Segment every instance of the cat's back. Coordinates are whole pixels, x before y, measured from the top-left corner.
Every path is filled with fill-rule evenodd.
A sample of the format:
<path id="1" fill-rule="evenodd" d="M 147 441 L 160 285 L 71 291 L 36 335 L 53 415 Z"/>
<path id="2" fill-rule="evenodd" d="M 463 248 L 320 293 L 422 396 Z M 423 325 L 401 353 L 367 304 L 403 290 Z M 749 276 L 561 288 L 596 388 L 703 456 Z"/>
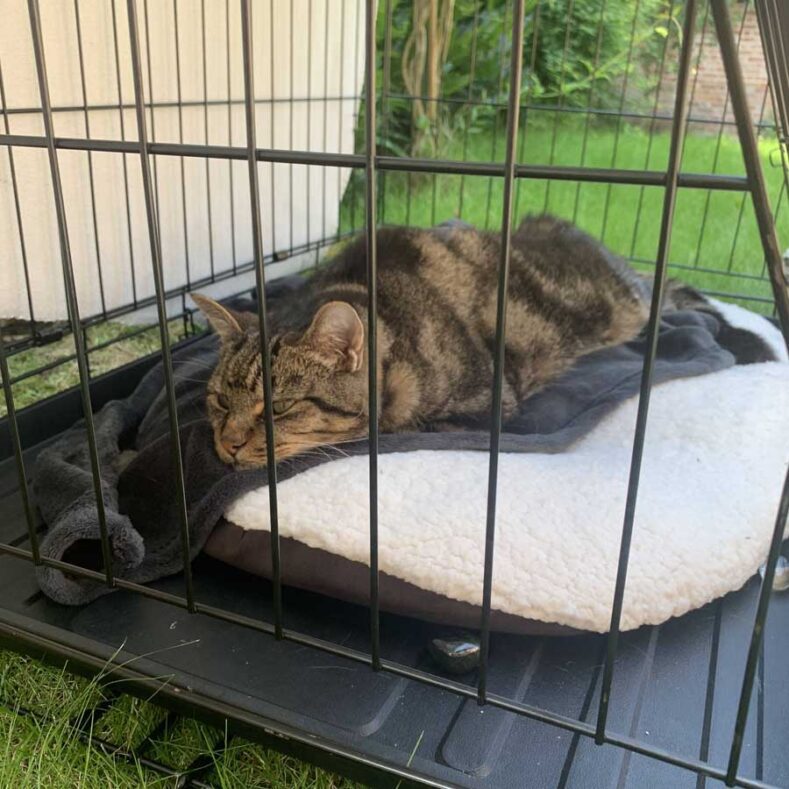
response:
<path id="1" fill-rule="evenodd" d="M 644 279 L 623 259 L 612 252 L 601 242 L 570 222 L 548 215 L 525 217 L 513 235 L 512 244 L 523 265 L 548 277 L 560 285 L 566 285 L 569 290 L 582 280 L 592 283 L 602 290 L 615 291 L 625 297 L 633 295 L 640 299 L 649 291 L 644 288 Z"/>
<path id="2" fill-rule="evenodd" d="M 488 289 L 497 280 L 501 246 L 500 234 L 476 229 L 460 221 L 428 229 L 385 226 L 377 231 L 377 263 L 379 291 L 392 281 L 402 277 L 429 282 L 441 287 L 447 294 L 468 297 L 472 290 Z M 512 236 L 511 272 L 515 274 L 513 286 L 516 290 L 524 273 L 544 282 L 550 289 L 565 288 L 569 294 L 581 284 L 626 297 L 643 295 L 645 281 L 623 260 L 611 252 L 601 243 L 570 222 L 548 215 L 525 217 Z M 321 271 L 316 280 L 318 286 L 340 283 L 365 285 L 367 281 L 367 238 L 363 234 L 353 240 Z"/>
<path id="3" fill-rule="evenodd" d="M 408 296 L 418 304 L 429 291 L 438 291 L 450 302 L 465 301 L 477 294 L 481 285 L 480 274 L 495 268 L 500 243 L 493 234 L 483 233 L 464 225 L 426 229 L 399 227 L 383 227 L 376 232 L 378 294 L 384 303 L 393 298 L 401 299 Z M 316 277 L 315 286 L 318 290 L 343 286 L 367 286 L 367 239 L 363 234 L 350 242 Z"/>
<path id="4" fill-rule="evenodd" d="M 524 317 L 523 321 L 514 320 L 511 330 L 517 336 L 519 323 L 524 323 L 522 334 L 531 334 L 535 321 L 544 324 L 556 338 L 573 339 L 631 335 L 644 319 L 647 290 L 644 279 L 597 240 L 569 222 L 546 215 L 525 218 L 512 236 L 508 298 L 512 310 Z M 377 231 L 377 277 L 379 314 L 395 318 L 406 329 L 429 318 L 445 317 L 489 335 L 494 320 L 501 249 L 501 234 L 481 231 L 459 222 L 428 229 L 389 227 Z M 367 265 L 367 239 L 362 235 L 351 242 L 318 276 L 315 284 L 318 291 L 326 289 L 366 307 Z"/>

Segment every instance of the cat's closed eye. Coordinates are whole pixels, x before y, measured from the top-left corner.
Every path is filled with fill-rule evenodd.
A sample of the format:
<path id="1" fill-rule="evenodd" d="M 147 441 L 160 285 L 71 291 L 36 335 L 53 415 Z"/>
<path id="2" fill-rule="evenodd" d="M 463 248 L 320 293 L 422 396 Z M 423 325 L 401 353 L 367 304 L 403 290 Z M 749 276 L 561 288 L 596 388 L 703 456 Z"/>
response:
<path id="1" fill-rule="evenodd" d="M 219 393 L 213 393 L 213 398 L 215 406 L 220 410 L 224 411 L 228 411 L 229 408 L 227 399 L 223 394 Z"/>
<path id="2" fill-rule="evenodd" d="M 281 415 L 285 413 L 291 409 L 294 405 L 296 401 L 294 400 L 280 400 L 272 402 L 272 410 L 275 415 Z"/>

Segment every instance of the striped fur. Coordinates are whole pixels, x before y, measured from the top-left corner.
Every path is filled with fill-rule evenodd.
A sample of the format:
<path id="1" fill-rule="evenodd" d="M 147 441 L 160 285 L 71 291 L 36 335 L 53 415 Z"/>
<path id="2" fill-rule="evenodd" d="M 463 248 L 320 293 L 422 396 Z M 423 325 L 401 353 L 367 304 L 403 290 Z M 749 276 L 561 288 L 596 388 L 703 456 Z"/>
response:
<path id="1" fill-rule="evenodd" d="M 463 227 L 437 231 L 385 227 L 378 232 L 378 342 L 379 420 L 383 431 L 452 427 L 454 422 L 486 421 L 491 399 L 500 236 Z M 508 295 L 503 411 L 506 419 L 524 399 L 566 370 L 583 354 L 634 338 L 647 319 L 650 284 L 599 243 L 569 223 L 547 216 L 525 219 L 513 236 Z M 271 346 L 277 458 L 363 437 L 367 429 L 367 369 L 366 334 L 368 315 L 365 238 L 355 240 L 311 279 L 306 289 L 276 306 L 271 318 L 276 336 Z M 259 348 L 256 321 L 199 297 L 200 305 L 223 339 L 221 358 L 208 386 L 208 411 L 215 431 L 217 451 L 223 460 L 243 467 L 266 463 Z"/>

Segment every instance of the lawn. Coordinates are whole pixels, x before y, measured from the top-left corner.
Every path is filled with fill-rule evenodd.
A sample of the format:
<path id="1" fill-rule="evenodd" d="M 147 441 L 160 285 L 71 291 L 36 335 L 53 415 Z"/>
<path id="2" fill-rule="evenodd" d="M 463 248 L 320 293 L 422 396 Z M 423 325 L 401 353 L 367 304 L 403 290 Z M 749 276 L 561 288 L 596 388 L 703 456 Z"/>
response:
<path id="1" fill-rule="evenodd" d="M 185 719 L 171 720 L 153 701 L 140 702 L 122 694 L 122 686 L 113 686 L 113 697 L 97 686 L 6 652 L 0 652 L 0 786 L 39 786 L 126 787 L 175 785 L 133 759 L 115 759 L 84 741 L 101 739 L 116 747 L 141 749 L 142 756 L 180 771 L 197 762 L 203 766 L 203 779 L 221 787 L 352 787 L 349 782 L 242 740 L 228 739 L 225 733 Z M 750 201 L 738 193 L 683 190 L 678 199 L 670 256 L 673 274 L 709 291 L 768 300 L 771 291 L 764 275 L 761 251 Z M 573 220 L 648 271 L 656 253 L 663 194 L 662 189 L 520 180 L 516 197 L 516 216 L 547 210 Z M 519 140 L 522 162 L 665 170 L 669 144 L 668 132 L 623 125 L 563 121 L 555 136 L 551 120 L 531 121 Z M 479 227 L 497 228 L 501 219 L 501 180 L 477 177 L 409 175 L 389 172 L 380 174 L 381 223 L 426 226 L 457 216 Z M 130 327 L 111 323 L 88 330 L 88 343 L 95 347 L 119 336 L 126 339 L 91 354 L 91 371 L 94 375 L 158 350 L 158 333 L 154 328 L 129 338 Z M 743 165 L 736 137 L 692 134 L 687 141 L 683 165 L 684 172 L 743 173 Z M 13 386 L 18 409 L 78 382 L 74 361 L 44 373 L 32 376 Z M 498 134 L 479 134 L 446 142 L 441 152 L 443 158 L 488 161 L 503 158 L 504 136 L 501 128 Z M 778 144 L 768 139 L 759 143 L 773 207 L 779 206 L 779 238 L 789 244 L 789 221 L 781 169 L 771 165 Z M 74 352 L 70 337 L 56 343 L 19 354 L 9 359 L 12 375 L 18 376 Z M 341 231 L 363 226 L 363 175 L 356 173 L 342 201 Z M 174 341 L 183 336 L 183 325 L 174 321 L 170 331 Z M 746 306 L 770 312 L 767 301 L 745 301 Z M 71 724 L 82 721 L 82 736 Z M 101 717 L 86 714 L 98 706 Z"/>
<path id="2" fill-rule="evenodd" d="M 267 787 L 274 789 L 353 789 L 359 785 L 239 738 L 232 738 L 224 731 L 187 719 L 171 717 L 152 700 L 142 700 L 122 694 L 123 684 L 91 682 L 0 649 L 0 787 L 39 787 L 95 789 L 129 789 L 178 786 L 178 777 L 189 774 L 212 786 L 228 789 Z M 149 761 L 170 769 L 169 777 L 150 767 Z"/>
<path id="3" fill-rule="evenodd" d="M 19 410 L 55 393 L 79 384 L 79 375 L 76 360 L 72 358 L 75 352 L 72 335 L 67 335 L 55 342 L 39 347 L 34 347 L 15 354 L 8 359 L 9 369 L 12 378 L 20 380 L 13 387 L 15 409 Z M 89 368 L 91 377 L 95 377 L 123 365 L 159 351 L 161 347 L 158 326 L 141 327 L 115 322 L 109 322 L 89 327 L 86 332 L 86 347 L 95 349 L 89 354 Z M 176 343 L 188 335 L 183 321 L 176 319 L 168 323 L 171 342 Z M 35 372 L 41 368 L 64 359 L 68 360 L 41 373 Z M 6 414 L 5 400 L 1 398 L 0 417 Z"/>
<path id="4" fill-rule="evenodd" d="M 765 277 L 760 241 L 751 204 L 742 193 L 683 189 L 678 196 L 669 258 L 673 274 L 708 291 L 769 300 L 772 291 Z M 532 180 L 518 180 L 515 204 L 516 217 L 547 211 L 572 220 L 646 271 L 656 258 L 663 199 L 663 188 Z M 605 121 L 585 125 L 584 120 L 562 119 L 555 136 L 552 120 L 529 121 L 519 138 L 520 163 L 576 165 L 665 171 L 671 136 L 665 128 L 651 134 L 648 127 Z M 379 219 L 382 223 L 430 226 L 455 216 L 479 227 L 498 229 L 502 214 L 502 180 L 481 176 L 433 175 L 382 172 L 379 178 L 380 198 Z M 682 169 L 689 173 L 744 174 L 744 166 L 737 137 L 727 134 L 701 134 L 693 129 L 686 139 Z M 779 158 L 778 144 L 774 137 L 760 141 L 760 151 L 773 209 L 778 209 L 779 241 L 789 245 L 789 219 L 782 167 L 773 165 Z M 505 140 L 503 126 L 495 136 L 490 132 L 452 140 L 440 151 L 443 158 L 476 161 L 503 161 Z M 342 230 L 358 227 L 363 221 L 364 191 L 363 174 L 356 173 L 342 205 Z M 743 300 L 743 305 L 769 312 L 771 308 L 768 303 Z"/>

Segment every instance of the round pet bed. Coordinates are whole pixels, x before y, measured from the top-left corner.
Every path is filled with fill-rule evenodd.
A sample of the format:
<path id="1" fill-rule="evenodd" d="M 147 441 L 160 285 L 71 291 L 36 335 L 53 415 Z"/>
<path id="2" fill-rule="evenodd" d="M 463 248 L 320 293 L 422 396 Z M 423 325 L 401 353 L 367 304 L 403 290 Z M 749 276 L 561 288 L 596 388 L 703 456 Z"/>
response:
<path id="1" fill-rule="evenodd" d="M 771 345 L 780 361 L 734 367 L 705 376 L 668 382 L 653 388 L 622 620 L 625 631 L 678 616 L 744 585 L 765 559 L 789 456 L 789 365 L 780 333 L 764 319 L 733 305 L 716 304 L 731 324 L 757 332 Z M 518 632 L 556 632 L 556 626 L 603 633 L 609 626 L 637 404 L 635 397 L 619 407 L 573 447 L 559 454 L 500 454 L 493 591 L 494 628 Z M 382 575 L 382 608 L 455 624 L 475 624 L 482 588 L 488 453 L 461 451 L 417 451 L 379 456 L 379 564 Z M 357 602 L 365 601 L 369 551 L 368 460 L 358 455 L 317 466 L 277 486 L 286 582 Z M 260 574 L 268 573 L 269 511 L 266 487 L 244 494 L 225 511 L 226 525 L 237 536 L 218 553 L 235 553 L 235 563 Z"/>

